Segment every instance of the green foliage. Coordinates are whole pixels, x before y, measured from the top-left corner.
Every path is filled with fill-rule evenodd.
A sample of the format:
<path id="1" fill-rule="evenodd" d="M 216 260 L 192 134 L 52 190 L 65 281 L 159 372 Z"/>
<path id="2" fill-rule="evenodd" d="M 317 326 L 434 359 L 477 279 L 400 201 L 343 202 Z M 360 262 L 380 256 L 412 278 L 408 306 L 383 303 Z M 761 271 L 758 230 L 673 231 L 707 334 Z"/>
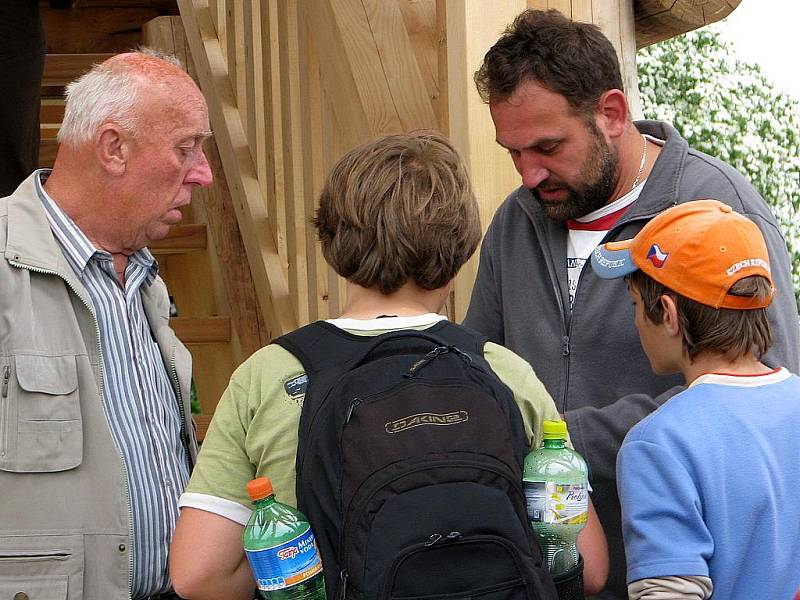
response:
<path id="1" fill-rule="evenodd" d="M 190 409 L 192 414 L 201 414 L 201 408 L 199 400 L 197 394 L 195 382 L 193 377 L 191 381 L 190 398 Z"/>
<path id="2" fill-rule="evenodd" d="M 763 75 L 758 66 L 736 59 L 733 50 L 712 26 L 641 49 L 637 56 L 639 85 L 645 117 L 671 122 L 693 148 L 718 157 L 743 173 L 761 193 L 771 207 L 783 231 L 792 262 L 795 291 L 800 307 L 800 230 L 797 225 L 800 214 L 800 103 L 775 88 Z"/>

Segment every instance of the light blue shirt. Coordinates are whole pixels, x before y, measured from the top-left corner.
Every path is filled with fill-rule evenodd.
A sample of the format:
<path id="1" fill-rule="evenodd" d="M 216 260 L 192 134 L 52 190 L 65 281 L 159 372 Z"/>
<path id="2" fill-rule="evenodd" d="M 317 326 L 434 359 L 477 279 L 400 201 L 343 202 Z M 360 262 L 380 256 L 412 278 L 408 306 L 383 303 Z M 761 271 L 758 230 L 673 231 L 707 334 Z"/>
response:
<path id="1" fill-rule="evenodd" d="M 142 305 L 141 287 L 151 285 L 159 269 L 153 255 L 144 247 L 131 255 L 125 273 L 125 288 L 116 276 L 112 254 L 97 249 L 77 226 L 44 191 L 42 185 L 50 172 L 42 169 L 36 185 L 55 238 L 73 270 L 85 288 L 99 328 L 102 363 L 102 398 L 111 433 L 125 464 L 130 498 L 133 550 L 132 598 L 141 598 L 171 590 L 167 567 L 168 549 L 178 516 L 177 499 L 189 480 L 188 451 L 180 439 L 181 416 L 173 385 L 153 337 Z"/>
<path id="2" fill-rule="evenodd" d="M 800 378 L 784 370 L 761 376 L 703 375 L 688 389 L 672 398 L 629 431 L 616 460 L 629 582 L 645 578 L 672 576 L 710 576 L 714 586 L 713 597 L 727 600 L 790 599 L 800 584 Z"/>

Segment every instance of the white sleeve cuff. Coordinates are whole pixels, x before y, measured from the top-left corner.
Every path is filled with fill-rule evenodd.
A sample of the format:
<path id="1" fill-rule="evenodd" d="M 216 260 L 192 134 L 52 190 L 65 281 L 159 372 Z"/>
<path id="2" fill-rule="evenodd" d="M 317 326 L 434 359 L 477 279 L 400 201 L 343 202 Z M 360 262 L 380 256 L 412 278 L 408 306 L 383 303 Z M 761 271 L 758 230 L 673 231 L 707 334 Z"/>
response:
<path id="1" fill-rule="evenodd" d="M 180 496 L 178 504 L 179 508 L 188 507 L 206 511 L 219 515 L 242 525 L 246 525 L 251 514 L 252 510 L 237 502 L 210 495 L 197 493 L 185 492 Z"/>

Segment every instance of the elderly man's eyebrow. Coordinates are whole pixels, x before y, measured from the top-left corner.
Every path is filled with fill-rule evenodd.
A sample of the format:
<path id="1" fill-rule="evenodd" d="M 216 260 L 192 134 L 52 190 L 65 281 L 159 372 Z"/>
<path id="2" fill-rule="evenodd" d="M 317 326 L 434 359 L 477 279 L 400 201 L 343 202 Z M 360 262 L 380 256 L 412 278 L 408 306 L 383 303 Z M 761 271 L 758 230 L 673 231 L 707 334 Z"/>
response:
<path id="1" fill-rule="evenodd" d="M 184 144 L 191 141 L 194 144 L 198 143 L 202 143 L 213 136 L 213 132 L 209 130 L 195 133 L 189 134 L 178 143 L 180 144 Z"/>

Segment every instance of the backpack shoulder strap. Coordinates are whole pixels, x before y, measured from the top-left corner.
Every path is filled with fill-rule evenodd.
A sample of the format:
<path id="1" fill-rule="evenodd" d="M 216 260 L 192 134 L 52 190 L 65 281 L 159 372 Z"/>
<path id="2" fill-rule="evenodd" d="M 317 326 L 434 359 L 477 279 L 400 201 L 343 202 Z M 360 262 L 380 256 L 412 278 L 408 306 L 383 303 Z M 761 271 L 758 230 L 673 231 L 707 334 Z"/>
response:
<path id="1" fill-rule="evenodd" d="M 347 334 L 337 327 L 324 321 L 316 321 L 274 339 L 272 343 L 279 345 L 291 353 L 300 361 L 311 381 L 313 375 L 325 370 L 345 364 L 361 351 L 364 346 L 356 337 Z M 370 340 L 366 336 L 365 343 Z"/>

